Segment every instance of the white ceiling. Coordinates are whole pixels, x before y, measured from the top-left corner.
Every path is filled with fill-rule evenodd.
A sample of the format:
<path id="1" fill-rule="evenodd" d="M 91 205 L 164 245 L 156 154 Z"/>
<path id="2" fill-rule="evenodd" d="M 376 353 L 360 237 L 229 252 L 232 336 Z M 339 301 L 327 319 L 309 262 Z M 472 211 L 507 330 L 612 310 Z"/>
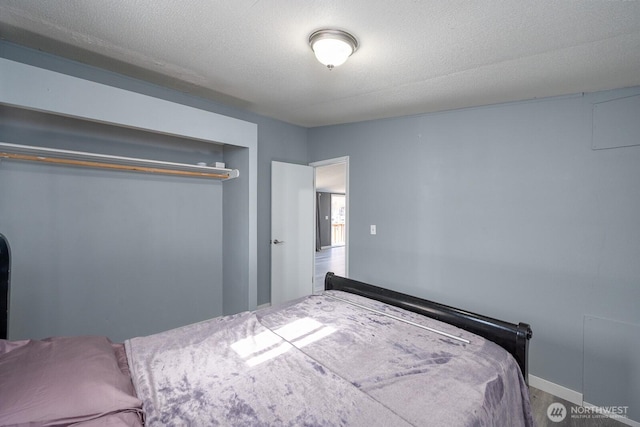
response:
<path id="1" fill-rule="evenodd" d="M 534 0 L 438 0 L 187 0 L 0 0 L 0 36 L 4 39 L 164 85 L 301 126 L 310 127 L 429 112 L 519 100 L 640 85 L 640 1 Z M 307 43 L 310 32 L 326 26 L 346 29 L 358 38 L 361 47 L 346 63 L 331 72 L 316 61 Z"/>
<path id="2" fill-rule="evenodd" d="M 346 193 L 346 163 L 336 163 L 328 165 L 315 167 L 315 183 L 316 191 L 335 193 Z"/>

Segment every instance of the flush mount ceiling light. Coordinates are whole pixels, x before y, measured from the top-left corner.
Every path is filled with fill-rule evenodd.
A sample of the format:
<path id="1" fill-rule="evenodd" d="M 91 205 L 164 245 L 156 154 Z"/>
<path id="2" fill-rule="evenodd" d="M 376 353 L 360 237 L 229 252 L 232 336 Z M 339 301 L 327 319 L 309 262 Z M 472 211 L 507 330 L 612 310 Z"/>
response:
<path id="1" fill-rule="evenodd" d="M 314 52 L 318 61 L 327 66 L 330 70 L 344 63 L 358 48 L 358 43 L 355 37 L 345 31 L 334 29 L 322 29 L 312 33 L 309 37 L 309 45 Z"/>

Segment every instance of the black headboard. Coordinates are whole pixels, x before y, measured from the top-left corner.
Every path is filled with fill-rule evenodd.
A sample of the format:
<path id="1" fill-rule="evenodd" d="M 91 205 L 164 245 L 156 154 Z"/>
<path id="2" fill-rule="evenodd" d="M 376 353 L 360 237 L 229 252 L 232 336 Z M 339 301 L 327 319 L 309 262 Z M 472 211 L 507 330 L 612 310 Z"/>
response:
<path id="1" fill-rule="evenodd" d="M 422 315 L 442 321 L 481 336 L 496 343 L 512 354 L 519 366 L 525 381 L 528 385 L 528 343 L 532 336 L 531 327 L 525 323 L 514 324 L 419 298 L 350 279 L 334 275 L 332 272 L 328 272 L 325 278 L 325 290 L 339 290 L 362 296 L 405 309 Z"/>
<path id="2" fill-rule="evenodd" d="M 0 339 L 7 339 L 8 329 L 8 316 L 9 288 L 10 266 L 10 252 L 8 243 L 4 235 L 0 234 Z"/>

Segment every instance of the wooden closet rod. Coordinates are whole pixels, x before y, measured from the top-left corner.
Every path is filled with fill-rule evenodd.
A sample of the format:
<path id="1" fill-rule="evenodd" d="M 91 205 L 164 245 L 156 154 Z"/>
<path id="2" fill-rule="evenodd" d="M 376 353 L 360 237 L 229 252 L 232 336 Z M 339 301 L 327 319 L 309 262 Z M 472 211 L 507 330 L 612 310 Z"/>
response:
<path id="1" fill-rule="evenodd" d="M 217 168 L 202 166 L 124 157 L 53 149 L 4 143 L 0 143 L 0 149 L 8 148 L 12 151 L 28 151 L 35 152 L 35 154 L 16 153 L 0 151 L 0 159 L 8 159 L 49 163 L 61 165 L 101 168 L 105 169 L 163 174 L 192 177 L 210 178 L 226 180 L 227 179 L 236 178 L 239 174 L 237 170 Z M 95 158 L 108 160 L 110 162 L 91 160 L 75 159 L 60 157 L 52 157 L 47 154 L 59 154 L 70 156 Z M 184 170 L 172 168 L 157 167 L 154 165 L 179 167 L 193 170 Z"/>

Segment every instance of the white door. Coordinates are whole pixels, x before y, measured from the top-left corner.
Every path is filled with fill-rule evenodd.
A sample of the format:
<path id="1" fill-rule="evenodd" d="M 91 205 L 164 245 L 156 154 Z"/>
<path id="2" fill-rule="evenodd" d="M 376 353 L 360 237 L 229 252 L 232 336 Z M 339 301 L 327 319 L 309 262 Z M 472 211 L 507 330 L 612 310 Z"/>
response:
<path id="1" fill-rule="evenodd" d="M 311 294 L 313 290 L 313 266 L 315 229 L 314 224 L 314 169 L 309 166 L 272 161 L 271 202 L 271 305 L 277 304 Z"/>

